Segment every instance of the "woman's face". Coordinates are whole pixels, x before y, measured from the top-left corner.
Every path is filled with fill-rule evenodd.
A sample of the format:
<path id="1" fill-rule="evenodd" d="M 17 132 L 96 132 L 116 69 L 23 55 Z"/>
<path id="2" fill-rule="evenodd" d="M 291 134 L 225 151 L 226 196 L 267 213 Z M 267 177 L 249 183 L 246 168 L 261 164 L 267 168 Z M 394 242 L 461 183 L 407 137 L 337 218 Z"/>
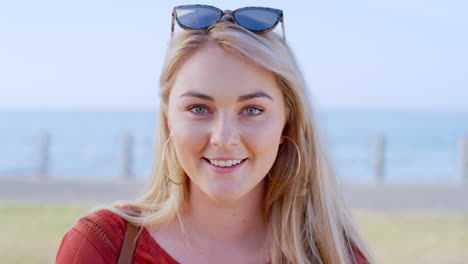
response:
<path id="1" fill-rule="evenodd" d="M 285 112 L 283 96 L 276 82 L 273 74 L 215 45 L 207 45 L 195 53 L 184 62 L 177 76 L 169 98 L 167 117 L 168 125 L 179 162 L 189 177 L 192 183 L 212 199 L 230 201 L 238 199 L 252 191 L 264 178 L 275 161 L 285 123 Z"/>

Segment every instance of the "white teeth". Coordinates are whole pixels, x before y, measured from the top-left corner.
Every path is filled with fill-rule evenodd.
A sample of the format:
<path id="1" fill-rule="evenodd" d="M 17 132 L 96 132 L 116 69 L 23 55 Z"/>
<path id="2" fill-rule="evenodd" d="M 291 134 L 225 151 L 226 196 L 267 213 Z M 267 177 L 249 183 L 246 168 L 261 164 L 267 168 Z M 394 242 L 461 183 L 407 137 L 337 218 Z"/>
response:
<path id="1" fill-rule="evenodd" d="M 210 163 L 216 166 L 221 167 L 230 167 L 238 164 L 243 160 L 213 160 L 209 159 Z"/>

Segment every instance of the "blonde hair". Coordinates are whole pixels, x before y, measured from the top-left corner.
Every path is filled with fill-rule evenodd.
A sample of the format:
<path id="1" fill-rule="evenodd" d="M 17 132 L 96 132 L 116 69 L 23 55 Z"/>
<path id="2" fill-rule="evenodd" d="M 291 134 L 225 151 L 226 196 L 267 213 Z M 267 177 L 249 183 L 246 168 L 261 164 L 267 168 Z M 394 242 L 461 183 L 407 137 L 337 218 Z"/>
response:
<path id="1" fill-rule="evenodd" d="M 229 15 L 225 15 L 222 20 L 206 30 L 189 30 L 179 33 L 171 40 L 160 80 L 160 92 L 161 98 L 155 152 L 156 156 L 154 162 L 151 181 L 147 192 L 137 201 L 118 202 L 106 208 L 137 225 L 150 226 L 159 225 L 170 222 L 181 215 L 188 203 L 188 181 L 184 181 L 187 176 L 179 163 L 172 145 L 168 144 L 164 159 L 162 155 L 164 144 L 169 136 L 165 113 L 170 92 L 179 69 L 188 57 L 207 44 L 215 44 L 266 69 L 274 74 L 285 99 L 287 119 L 283 134 L 293 139 L 299 147 L 300 154 L 292 143 L 281 144 L 276 160 L 269 173 L 275 182 L 287 183 L 296 173 L 299 153 L 302 160 L 299 172 L 291 184 L 284 186 L 277 185 L 268 180 L 264 208 L 268 221 L 268 233 L 271 240 L 271 264 L 288 263 L 300 264 L 323 263 L 356 263 L 355 256 L 360 253 L 366 258 L 368 263 L 373 263 L 371 256 L 353 223 L 352 218 L 341 197 L 333 170 L 319 139 L 313 116 L 309 94 L 301 73 L 293 54 L 285 42 L 274 31 L 260 35 L 251 32 L 233 23 Z M 146 213 L 137 216 L 122 209 L 122 207 L 136 208 Z M 168 178 L 183 184 L 177 185 L 170 182 Z"/>

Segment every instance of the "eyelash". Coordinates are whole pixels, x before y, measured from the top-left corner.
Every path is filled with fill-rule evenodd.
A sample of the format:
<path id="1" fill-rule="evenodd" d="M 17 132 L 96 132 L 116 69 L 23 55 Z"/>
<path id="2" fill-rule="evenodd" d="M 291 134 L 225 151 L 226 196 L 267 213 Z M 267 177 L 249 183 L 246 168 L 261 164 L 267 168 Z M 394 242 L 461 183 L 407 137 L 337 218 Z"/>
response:
<path id="1" fill-rule="evenodd" d="M 191 112 L 196 115 L 202 115 L 205 113 L 199 113 L 192 111 L 195 109 L 200 107 L 206 109 L 204 110 L 208 110 L 208 107 L 204 105 L 196 104 L 198 105 L 193 105 L 188 107 L 187 110 Z M 248 106 L 243 109 L 243 112 L 247 110 L 248 109 L 254 109 L 259 112 L 256 114 L 246 114 L 249 116 L 256 116 L 261 114 L 261 113 L 265 110 L 261 108 L 256 106 Z"/>

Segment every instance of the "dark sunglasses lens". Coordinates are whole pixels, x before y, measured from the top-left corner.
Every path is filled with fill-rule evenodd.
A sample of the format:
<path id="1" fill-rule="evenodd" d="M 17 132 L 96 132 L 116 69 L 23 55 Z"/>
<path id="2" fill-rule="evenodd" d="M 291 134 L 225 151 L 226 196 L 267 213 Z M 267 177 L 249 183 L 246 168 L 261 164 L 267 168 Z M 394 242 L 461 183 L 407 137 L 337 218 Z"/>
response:
<path id="1" fill-rule="evenodd" d="M 221 12 L 217 8 L 206 6 L 188 5 L 186 6 L 181 6 L 176 8 L 177 21 L 184 27 L 192 29 L 201 29 L 206 28 L 218 21 L 221 16 Z"/>
<path id="2" fill-rule="evenodd" d="M 238 10 L 234 12 L 234 18 L 237 22 L 237 23 L 246 28 L 252 31 L 263 31 L 271 28 L 276 25 L 280 17 L 280 13 L 274 10 L 262 8 L 249 7 L 247 8 L 243 8 Z"/>

